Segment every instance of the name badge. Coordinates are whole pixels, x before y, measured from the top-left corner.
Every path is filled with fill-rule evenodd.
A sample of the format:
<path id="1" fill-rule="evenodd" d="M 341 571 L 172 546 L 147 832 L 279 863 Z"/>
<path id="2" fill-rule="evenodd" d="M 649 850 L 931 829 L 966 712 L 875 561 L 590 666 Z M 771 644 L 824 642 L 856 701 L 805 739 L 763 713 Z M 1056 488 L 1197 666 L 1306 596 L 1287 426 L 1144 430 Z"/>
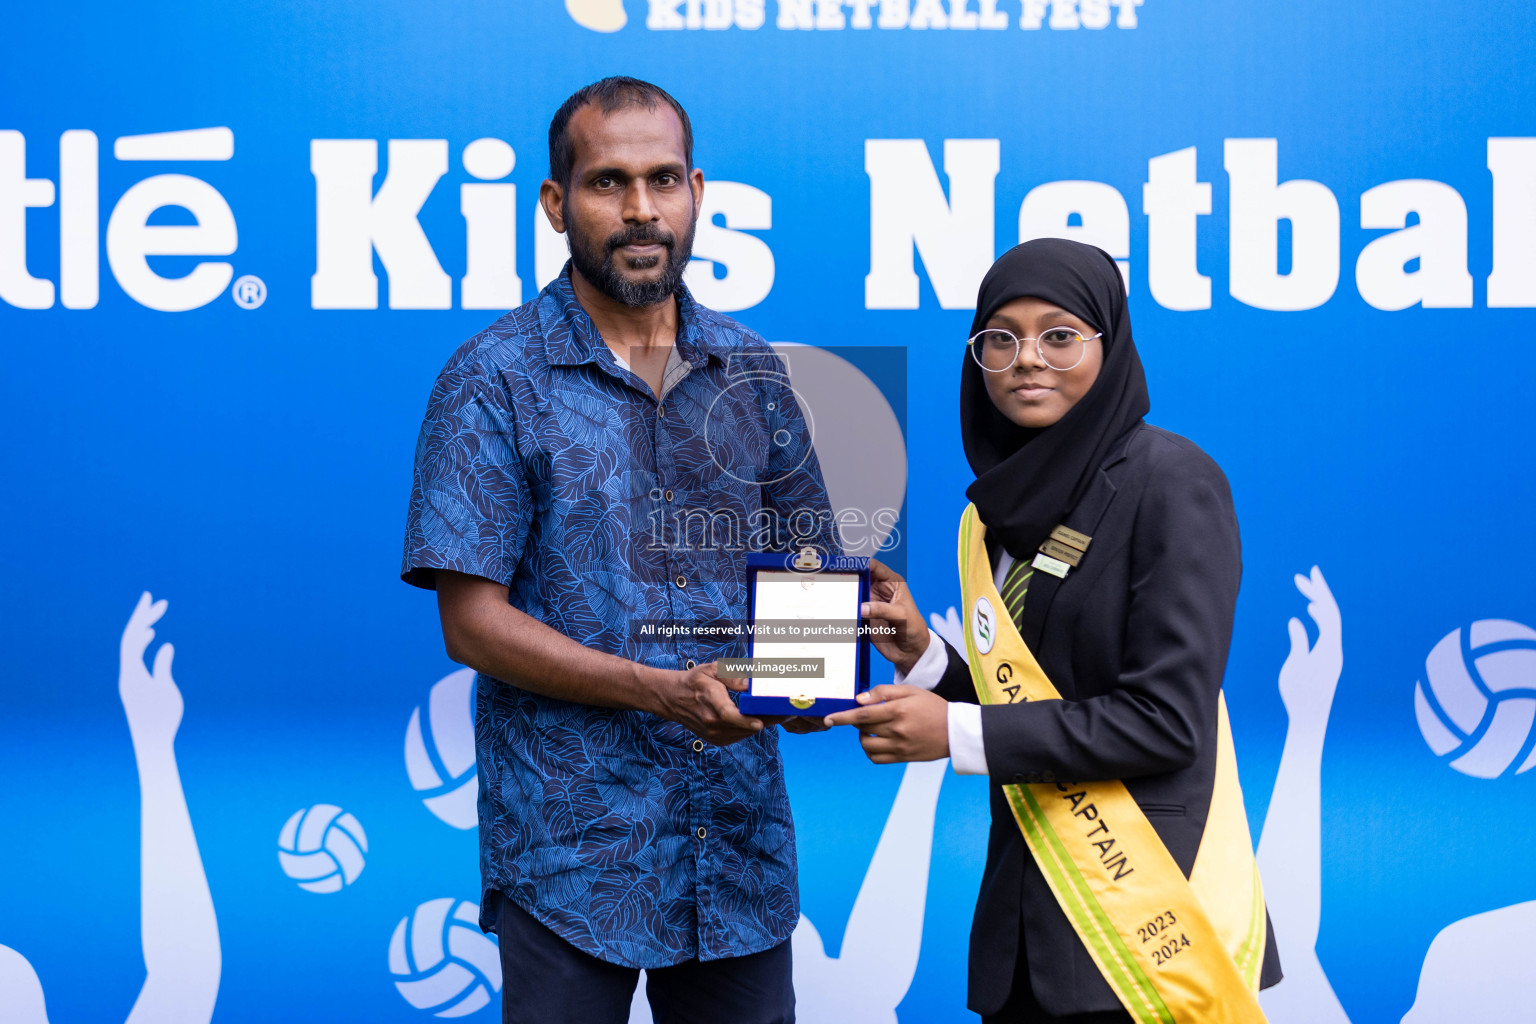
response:
<path id="1" fill-rule="evenodd" d="M 1091 537 L 1058 524 L 1039 548 L 1039 552 L 1032 563 L 1034 567 L 1064 579 L 1070 569 L 1079 565 L 1091 541 Z"/>
<path id="2" fill-rule="evenodd" d="M 1050 537 L 1059 543 L 1085 552 L 1091 541 L 1091 537 L 1058 524 L 1051 532 Z"/>
<path id="3" fill-rule="evenodd" d="M 1048 539 L 1041 544 L 1039 551 L 1055 559 L 1074 567 L 1078 565 L 1084 552 L 1067 546 L 1052 539 Z"/>
<path id="4" fill-rule="evenodd" d="M 1060 578 L 1066 578 L 1071 566 L 1067 563 L 1040 552 L 1035 556 L 1032 565 L 1036 568 Z"/>

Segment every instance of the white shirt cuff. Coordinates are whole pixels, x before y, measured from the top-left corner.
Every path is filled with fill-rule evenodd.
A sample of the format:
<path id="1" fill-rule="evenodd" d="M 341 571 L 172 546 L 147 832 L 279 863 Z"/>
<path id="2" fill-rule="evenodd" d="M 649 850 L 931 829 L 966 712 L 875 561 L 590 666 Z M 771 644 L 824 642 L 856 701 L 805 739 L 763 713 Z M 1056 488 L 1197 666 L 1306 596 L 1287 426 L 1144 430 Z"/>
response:
<path id="1" fill-rule="evenodd" d="M 910 673 L 902 673 L 898 668 L 894 673 L 893 683 L 898 684 L 906 684 L 915 686 L 932 691 L 941 681 L 948 663 L 944 640 L 934 631 L 929 628 L 929 644 L 920 659 L 913 667 Z"/>
<path id="2" fill-rule="evenodd" d="M 979 705 L 956 702 L 947 705 L 947 726 L 951 763 L 957 774 L 989 775 L 985 757 Z M 930 628 L 928 647 L 909 673 L 904 674 L 898 669 L 894 674 L 894 683 L 907 684 L 931 691 L 939 684 L 949 663 L 944 640 Z"/>
<path id="3" fill-rule="evenodd" d="M 951 763 L 957 774 L 978 775 L 989 775 L 982 734 L 981 706 L 969 703 L 953 702 L 948 704 L 947 726 Z"/>

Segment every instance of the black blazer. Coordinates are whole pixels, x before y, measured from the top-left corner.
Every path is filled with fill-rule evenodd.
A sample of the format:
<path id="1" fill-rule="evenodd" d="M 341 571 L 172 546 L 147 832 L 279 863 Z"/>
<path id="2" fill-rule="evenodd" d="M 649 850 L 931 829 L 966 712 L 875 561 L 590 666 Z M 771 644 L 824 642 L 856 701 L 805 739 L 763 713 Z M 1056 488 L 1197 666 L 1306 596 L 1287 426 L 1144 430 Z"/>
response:
<path id="1" fill-rule="evenodd" d="M 984 746 L 991 782 L 992 823 L 985 868 L 971 934 L 968 1006 L 980 1014 L 996 1013 L 1010 996 L 1017 958 L 1025 956 L 1034 997 L 1044 1011 L 1057 1015 L 1119 1009 L 1119 1005 L 1045 882 L 1002 795 L 1001 784 L 1122 779 L 1187 877 L 1201 841 L 1213 786 L 1216 755 L 1217 701 L 1226 663 L 1241 570 L 1239 533 L 1229 487 L 1219 466 L 1191 441 L 1143 423 L 1131 429 L 1106 458 L 1084 496 L 1062 523 L 1093 538 L 1081 564 L 1062 579 L 1037 570 L 1029 582 L 1020 633 L 1064 700 L 983 707 L 981 714 Z M 968 668 L 953 647 L 938 693 L 953 701 L 976 702 Z M 1281 980 L 1280 966 L 1271 927 L 1260 981 L 1264 988 Z"/>

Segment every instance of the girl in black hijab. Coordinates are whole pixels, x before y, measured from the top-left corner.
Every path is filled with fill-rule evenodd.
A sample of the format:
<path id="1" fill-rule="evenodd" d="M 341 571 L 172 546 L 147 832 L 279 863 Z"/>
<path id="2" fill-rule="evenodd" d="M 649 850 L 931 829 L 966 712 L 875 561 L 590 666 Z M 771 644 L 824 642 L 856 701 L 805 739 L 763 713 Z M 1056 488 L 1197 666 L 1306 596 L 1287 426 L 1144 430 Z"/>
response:
<path id="1" fill-rule="evenodd" d="M 1018 245 L 1000 257 L 982 281 L 971 332 L 974 338 L 961 368 L 960 409 L 962 438 L 968 460 L 977 478 L 966 491 L 989 531 L 1016 558 L 1027 559 L 1080 498 L 1111 446 L 1141 421 L 1151 407 L 1143 368 L 1132 337 L 1119 266 L 1101 249 L 1062 239 L 1040 239 Z M 1083 336 L 1100 335 L 1083 346 L 1082 362 L 1054 374 L 1038 351 L 1035 368 L 1022 364 L 1030 354 L 1026 349 L 1001 372 L 987 372 L 972 353 L 985 352 L 994 328 L 1020 325 L 1004 308 L 1031 296 L 1070 315 L 1047 317 L 1053 326 L 1077 325 Z M 1014 404 L 1006 414 L 999 407 L 1018 383 L 1047 383 L 1041 377 L 1082 375 L 1096 363 L 1099 367 L 1085 394 L 1046 425 L 1056 408 Z M 1067 366 L 1077 355 L 1069 351 L 1059 365 Z"/>
<path id="2" fill-rule="evenodd" d="M 1116 262 L 1096 247 L 1056 238 L 1018 245 L 998 259 L 982 282 L 960 381 L 960 416 L 965 453 L 977 478 L 966 491 L 985 535 L 986 572 L 1009 620 L 1060 699 L 1030 699 L 968 667 L 966 657 L 928 628 L 902 578 L 876 562 L 868 618 L 896 625 L 900 639 L 875 644 L 898 668 L 896 683 L 860 696 L 863 707 L 828 717 L 827 725 L 856 724 L 865 751 L 876 764 L 950 757 L 957 772 L 990 775 L 993 822 L 972 932 L 968 1005 L 988 1024 L 1055 1021 L 1091 1024 L 1147 1019 L 1109 980 L 1022 836 L 1015 803 L 1022 788 L 1046 801 L 1081 784 L 1121 784 L 1187 879 L 1209 823 L 1221 822 L 1222 838 L 1208 845 L 1252 855 L 1245 822 L 1234 826 L 1235 767 L 1220 694 L 1241 570 L 1238 530 L 1228 485 L 1219 467 L 1192 442 L 1144 423 L 1151 401 L 1131 330 L 1123 280 Z M 1248 989 L 1280 980 L 1279 966 L 1254 874 L 1251 886 L 1231 899 L 1247 901 L 1254 934 L 1236 962 Z M 977 600 L 962 612 L 971 660 L 997 666 L 989 601 Z M 1175 1020 L 1263 1020 L 1246 989 L 1241 1012 L 1192 1015 L 1170 994 Z M 1233 783 L 1214 801 L 1218 771 Z M 992 688 L 983 708 L 977 704 L 977 687 Z"/>

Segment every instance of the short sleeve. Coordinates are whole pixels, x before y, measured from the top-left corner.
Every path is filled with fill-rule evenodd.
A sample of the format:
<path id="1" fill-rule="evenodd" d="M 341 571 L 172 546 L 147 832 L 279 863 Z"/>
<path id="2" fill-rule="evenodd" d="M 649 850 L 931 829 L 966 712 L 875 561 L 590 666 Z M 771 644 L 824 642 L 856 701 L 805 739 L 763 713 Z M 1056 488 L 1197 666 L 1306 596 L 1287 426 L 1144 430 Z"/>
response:
<path id="1" fill-rule="evenodd" d="M 401 574 L 406 583 L 434 590 L 436 569 L 447 569 L 510 585 L 526 542 L 531 515 L 528 487 L 516 449 L 514 416 L 504 393 L 470 370 L 453 367 L 444 371 L 436 383 L 418 439 Z"/>

